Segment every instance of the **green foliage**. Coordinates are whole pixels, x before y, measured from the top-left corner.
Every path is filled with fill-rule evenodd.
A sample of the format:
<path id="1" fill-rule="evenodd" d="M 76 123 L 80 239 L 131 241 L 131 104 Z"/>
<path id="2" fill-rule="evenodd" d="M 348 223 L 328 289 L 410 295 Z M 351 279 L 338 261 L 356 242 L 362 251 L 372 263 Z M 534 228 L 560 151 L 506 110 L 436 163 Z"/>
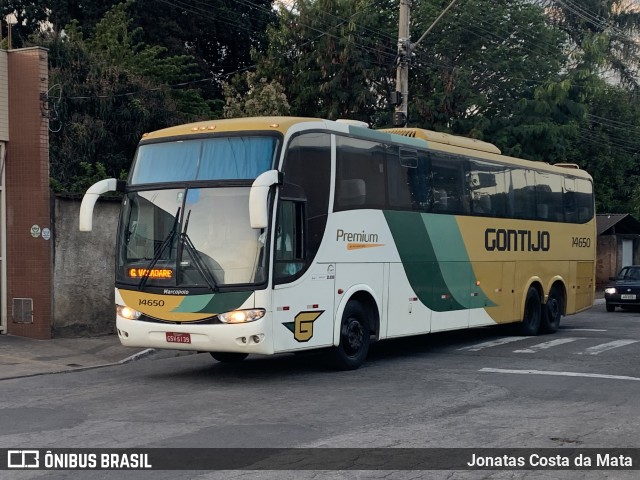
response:
<path id="1" fill-rule="evenodd" d="M 49 49 L 51 96 L 50 100 L 55 117 L 51 119 L 50 149 L 51 174 L 55 181 L 51 184 L 57 189 L 73 191 L 85 185 L 79 178 L 87 173 L 84 165 L 103 165 L 108 176 L 118 176 L 129 168 L 137 143 L 144 132 L 179 123 L 210 117 L 211 112 L 208 104 L 196 89 L 175 90 L 167 87 L 167 83 L 193 79 L 194 60 L 187 56 L 167 56 L 166 49 L 156 46 L 148 46 L 138 40 L 140 29 L 131 29 L 131 22 L 127 15 L 128 4 L 116 5 L 96 26 L 94 34 L 88 39 L 84 39 L 75 21 L 66 27 L 64 35 L 51 33 L 41 38 L 40 43 Z"/>
<path id="2" fill-rule="evenodd" d="M 3 0 L 0 4 L 1 33 L 0 38 L 3 38 L 2 48 L 8 48 L 8 25 L 6 21 L 8 15 L 13 16 L 13 22 L 11 34 L 12 38 L 12 48 L 21 48 L 28 44 L 29 36 L 38 31 L 48 17 L 47 9 L 49 4 L 48 0 Z"/>
<path id="3" fill-rule="evenodd" d="M 566 32 L 570 39 L 567 49 L 575 66 L 604 74 L 613 73 L 611 80 L 618 81 L 621 85 L 640 88 L 640 43 L 637 36 L 640 30 L 640 10 L 637 4 L 630 0 L 550 0 L 549 2 L 553 7 L 549 12 L 549 18 L 556 26 Z"/>
<path id="4" fill-rule="evenodd" d="M 290 106 L 285 95 L 283 86 L 274 80 L 268 82 L 264 77 L 256 81 L 256 73 L 246 72 L 244 74 L 235 78 L 235 82 L 223 85 L 223 90 L 226 100 L 223 111 L 226 118 L 231 118 L 255 116 L 288 115 L 290 111 Z"/>
<path id="5" fill-rule="evenodd" d="M 102 162 L 98 162 L 93 165 L 86 162 L 79 162 L 79 172 L 72 180 L 71 185 L 66 187 L 61 184 L 55 179 L 51 178 L 51 186 L 54 191 L 62 191 L 83 193 L 91 186 L 98 181 L 114 177 L 107 172 L 106 166 Z M 126 180 L 127 176 L 127 172 L 123 169 L 118 177 L 119 180 Z M 121 194 L 117 192 L 108 192 L 105 196 L 119 197 Z"/>
<path id="6" fill-rule="evenodd" d="M 637 186 L 640 178 L 640 112 L 638 98 L 640 83 L 640 44 L 637 36 L 640 29 L 640 10 L 627 0 L 589 0 L 565 2 L 553 0 L 555 7 L 551 12 L 551 19 L 556 26 L 568 34 L 570 41 L 566 49 L 569 54 L 569 71 L 574 81 L 573 97 L 585 104 L 586 114 L 580 123 L 568 153 L 568 159 L 589 171 L 594 178 L 597 210 L 604 213 L 640 213 L 640 191 Z"/>
<path id="7" fill-rule="evenodd" d="M 27 45 L 26 39 L 49 19 L 55 31 L 41 34 L 37 43 L 47 47 L 50 55 L 51 172 L 55 189 L 82 189 L 84 176 L 90 180 L 119 175 L 127 169 L 141 133 L 173 124 L 210 117 L 285 114 L 317 117 L 361 119 L 376 127 L 390 127 L 393 109 L 388 100 L 395 89 L 399 0 L 296 0 L 294 9 L 273 10 L 271 0 L 210 0 L 205 4 L 151 0 L 128 1 L 8 0 L 0 5 L 0 14 L 16 12 L 21 23 L 14 29 L 14 44 Z M 460 0 L 413 51 L 410 64 L 409 125 L 478 138 L 498 145 L 505 154 L 549 162 L 575 162 L 594 176 L 599 211 L 640 213 L 640 103 L 637 98 L 640 91 L 640 10 L 628 9 L 629 0 Z M 411 3 L 411 40 L 416 41 L 451 0 L 424 0 Z M 193 88 L 188 82 L 202 78 L 212 79 Z M 252 73 L 232 76 L 254 66 Z M 168 88 L 185 82 L 183 89 Z"/>
<path id="8" fill-rule="evenodd" d="M 162 45 L 170 56 L 189 55 L 197 61 L 197 73 L 200 78 L 213 78 L 211 83 L 203 84 L 202 88 L 213 101 L 221 98 L 221 87 L 218 80 L 251 64 L 250 52 L 252 48 L 263 49 L 266 44 L 266 26 L 276 21 L 276 12 L 272 7 L 273 0 L 208 0 L 204 2 L 188 1 L 176 2 L 165 0 L 136 0 L 126 9 L 132 32 L 140 28 L 137 40 L 150 45 Z M 100 21 L 111 8 L 123 0 L 85 0 L 81 2 L 66 0 L 49 0 L 50 10 L 50 21 L 59 29 L 74 20 L 78 21 L 80 29 L 87 35 L 92 35 Z"/>
<path id="9" fill-rule="evenodd" d="M 167 49 L 157 45 L 149 46 L 140 41 L 143 35 L 141 27 L 133 28 L 133 21 L 129 16 L 128 11 L 135 2 L 130 1 L 116 5 L 96 24 L 93 36 L 87 43 L 89 50 L 99 59 L 108 64 L 115 65 L 131 74 L 153 79 L 169 84 L 196 78 L 194 74 L 188 75 L 198 66 L 192 56 L 184 55 L 166 56 Z"/>
<path id="10" fill-rule="evenodd" d="M 567 104 L 567 93 L 560 74 L 564 60 L 561 47 L 566 37 L 548 25 L 541 8 L 525 0 L 508 0 L 500 2 L 491 2 L 484 0 L 466 0 L 463 7 L 453 8 L 426 38 L 426 45 L 419 45 L 412 66 L 410 82 L 411 97 L 410 122 L 415 125 L 436 130 L 474 136 L 497 144 L 505 153 L 538 160 L 555 161 L 563 158 L 564 139 L 567 134 L 571 137 L 571 122 L 579 118 L 580 111 Z M 423 25 L 428 26 L 446 6 L 449 2 L 422 2 L 416 14 Z"/>
<path id="11" fill-rule="evenodd" d="M 285 86 L 292 113 L 296 115 L 329 118 L 352 118 L 374 123 L 391 90 L 395 69 L 393 59 L 396 48 L 397 22 L 397 2 L 389 0 L 374 2 L 367 0 L 299 0 L 294 11 L 280 10 L 280 23 L 268 29 L 269 47 L 265 55 L 258 59 L 257 78 L 272 79 Z"/>
<path id="12" fill-rule="evenodd" d="M 589 113 L 579 127 L 578 137 L 568 157 L 570 161 L 577 163 L 590 172 L 594 179 L 597 210 L 603 213 L 633 213 L 640 214 L 640 127 L 640 105 L 637 94 L 621 87 L 613 87 L 604 83 L 598 95 L 593 98 L 589 105 Z"/>

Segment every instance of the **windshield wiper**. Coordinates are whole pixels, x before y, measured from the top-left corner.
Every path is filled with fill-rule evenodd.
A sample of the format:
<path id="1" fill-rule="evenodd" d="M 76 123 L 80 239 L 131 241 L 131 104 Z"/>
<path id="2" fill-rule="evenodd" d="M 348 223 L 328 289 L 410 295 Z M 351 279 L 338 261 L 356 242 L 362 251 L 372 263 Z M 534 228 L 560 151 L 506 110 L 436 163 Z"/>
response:
<path id="1" fill-rule="evenodd" d="M 163 253 L 165 249 L 169 244 L 170 250 L 177 233 L 178 221 L 181 208 L 182 207 L 178 207 L 175 217 L 173 225 L 171 229 L 163 241 L 158 250 L 147 267 L 138 285 L 138 288 L 141 289 L 144 287 L 150 275 L 153 268 L 159 260 Z"/>
<path id="2" fill-rule="evenodd" d="M 219 290 L 216 282 L 211 273 L 204 263 L 200 252 L 195 247 L 187 233 L 191 211 L 190 209 L 185 220 L 183 230 L 180 236 L 181 240 L 180 245 L 187 250 L 197 270 L 201 274 L 208 286 L 213 292 L 217 292 Z M 180 251 L 179 259 L 181 260 L 182 256 Z"/>

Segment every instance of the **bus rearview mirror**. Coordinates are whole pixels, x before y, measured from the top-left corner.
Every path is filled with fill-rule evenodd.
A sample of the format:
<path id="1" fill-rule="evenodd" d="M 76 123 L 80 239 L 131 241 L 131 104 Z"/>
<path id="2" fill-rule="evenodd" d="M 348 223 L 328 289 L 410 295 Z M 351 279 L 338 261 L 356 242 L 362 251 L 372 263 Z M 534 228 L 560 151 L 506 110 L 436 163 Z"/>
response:
<path id="1" fill-rule="evenodd" d="M 266 228 L 268 225 L 268 197 L 271 186 L 281 183 L 281 176 L 278 170 L 269 170 L 259 175 L 252 184 L 249 197 L 249 206 L 250 222 L 251 228 L 258 229 Z"/>
<path id="2" fill-rule="evenodd" d="M 97 200 L 100 195 L 111 191 L 118 191 L 123 192 L 125 188 L 125 183 L 114 178 L 110 178 L 99 181 L 92 185 L 87 191 L 83 197 L 80 208 L 79 223 L 79 231 L 92 231 L 92 219 L 94 207 Z"/>

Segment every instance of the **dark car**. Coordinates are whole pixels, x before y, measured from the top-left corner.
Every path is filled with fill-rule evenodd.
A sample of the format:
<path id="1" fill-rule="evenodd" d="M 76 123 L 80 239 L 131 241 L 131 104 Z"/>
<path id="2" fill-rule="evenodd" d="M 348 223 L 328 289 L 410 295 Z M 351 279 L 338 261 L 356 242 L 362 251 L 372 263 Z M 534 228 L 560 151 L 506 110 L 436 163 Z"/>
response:
<path id="1" fill-rule="evenodd" d="M 606 311 L 613 312 L 617 306 L 624 308 L 627 307 L 640 307 L 640 265 L 627 266 L 622 268 L 617 277 L 610 277 L 611 282 L 605 290 Z"/>

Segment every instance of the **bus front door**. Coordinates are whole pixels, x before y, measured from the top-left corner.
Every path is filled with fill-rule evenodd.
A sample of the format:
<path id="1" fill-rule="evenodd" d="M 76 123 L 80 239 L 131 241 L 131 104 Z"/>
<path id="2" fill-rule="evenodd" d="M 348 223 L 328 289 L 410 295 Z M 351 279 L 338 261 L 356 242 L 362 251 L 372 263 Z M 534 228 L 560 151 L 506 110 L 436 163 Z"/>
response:
<path id="1" fill-rule="evenodd" d="M 331 346 L 333 342 L 333 322 L 334 300 L 335 264 L 313 264 L 302 277 L 289 283 L 275 286 L 274 291 L 273 313 L 274 317 L 274 348 L 276 352 L 292 351 Z"/>

